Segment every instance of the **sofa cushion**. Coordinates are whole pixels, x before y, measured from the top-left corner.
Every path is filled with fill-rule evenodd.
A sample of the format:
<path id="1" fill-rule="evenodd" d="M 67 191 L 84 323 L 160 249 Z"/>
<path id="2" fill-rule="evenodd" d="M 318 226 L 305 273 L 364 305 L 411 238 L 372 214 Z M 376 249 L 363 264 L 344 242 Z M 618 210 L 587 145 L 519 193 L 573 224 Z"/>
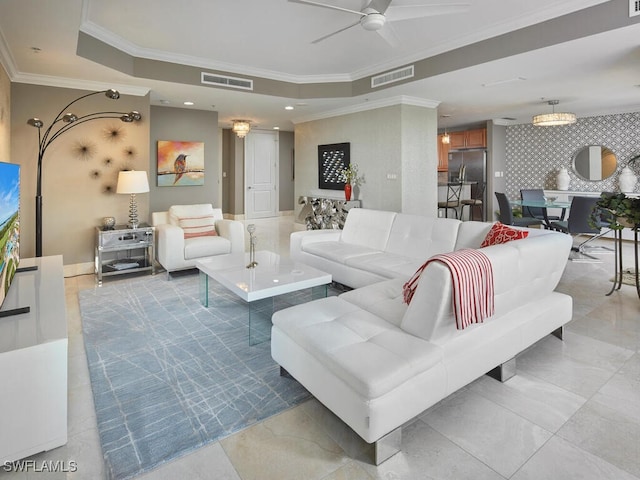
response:
<path id="1" fill-rule="evenodd" d="M 187 260 L 196 259 L 209 256 L 231 253 L 231 241 L 221 236 L 203 236 L 201 237 L 197 237 L 185 239 L 184 244 L 184 259 Z"/>
<path id="2" fill-rule="evenodd" d="M 301 247 L 303 252 L 311 254 L 340 263 L 346 263 L 348 259 L 352 259 L 359 256 L 366 255 L 379 252 L 377 250 L 359 245 L 341 242 L 342 241 L 329 241 L 327 242 L 317 242 L 305 244 Z"/>
<path id="3" fill-rule="evenodd" d="M 373 273 L 389 279 L 396 278 L 409 278 L 413 273 L 423 262 L 422 258 L 412 258 L 405 256 L 384 252 L 376 252 L 350 257 L 344 261 L 347 266 Z"/>
<path id="4" fill-rule="evenodd" d="M 381 251 L 385 249 L 394 219 L 398 215 L 394 212 L 373 210 L 358 208 L 354 208 L 349 211 L 344 227 L 342 231 L 340 241 L 348 244 L 366 247 L 372 250 L 377 250 Z"/>
<path id="5" fill-rule="evenodd" d="M 510 227 L 499 222 L 496 222 L 489 231 L 480 246 L 482 248 L 493 245 L 496 245 L 509 242 L 513 240 L 517 240 L 525 238 L 528 236 L 528 232 Z"/>
<path id="6" fill-rule="evenodd" d="M 338 297 L 329 297 L 276 312 L 272 318 L 274 325 L 287 333 L 294 341 L 322 363 L 334 374 L 365 398 L 375 399 L 442 361 L 442 348 L 406 333 L 378 317 Z"/>
<path id="7" fill-rule="evenodd" d="M 380 282 L 346 292 L 340 295 L 340 298 L 353 304 L 371 313 L 396 326 L 400 327 L 401 322 L 407 307 L 403 300 L 402 291 L 403 279 L 393 279 Z"/>
<path id="8" fill-rule="evenodd" d="M 169 208 L 169 222 L 174 225 L 179 226 L 179 218 L 194 217 L 213 215 L 214 219 L 219 220 L 223 219 L 221 208 L 213 208 L 211 204 L 194 204 L 192 205 L 174 205 Z"/>
<path id="9" fill-rule="evenodd" d="M 492 222 L 466 221 L 461 223 L 458 233 L 454 250 L 457 250 L 465 248 L 479 248 L 493 224 Z"/>
<path id="10" fill-rule="evenodd" d="M 436 254 L 453 251 L 455 247 L 459 227 L 462 222 L 455 219 L 446 219 L 404 214 L 397 214 L 393 222 L 387 243 L 384 250 L 389 253 L 411 258 L 423 261 Z M 409 276 L 413 273 L 415 269 L 408 274 Z"/>
<path id="11" fill-rule="evenodd" d="M 216 236 L 217 234 L 215 227 L 215 219 L 212 213 L 207 215 L 192 217 L 178 217 L 178 224 L 184 230 L 184 239 L 204 236 Z"/>

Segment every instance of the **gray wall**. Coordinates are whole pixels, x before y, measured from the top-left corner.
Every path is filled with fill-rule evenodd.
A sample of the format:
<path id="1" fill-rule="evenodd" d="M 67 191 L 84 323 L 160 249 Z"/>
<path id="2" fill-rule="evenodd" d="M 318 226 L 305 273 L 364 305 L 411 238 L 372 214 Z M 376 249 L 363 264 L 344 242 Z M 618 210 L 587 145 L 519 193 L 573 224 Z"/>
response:
<path id="1" fill-rule="evenodd" d="M 281 212 L 294 211 L 294 133 L 281 131 L 279 134 L 279 208 Z"/>
<path id="2" fill-rule="evenodd" d="M 550 127 L 537 127 L 530 124 L 525 124 L 506 127 L 506 194 L 511 198 L 518 198 L 520 188 L 535 188 L 556 189 L 556 176 L 560 167 L 567 167 L 570 177 L 570 190 L 590 192 L 617 191 L 620 171 L 633 156 L 640 154 L 640 113 L 623 114 L 581 118 L 573 125 Z M 618 158 L 618 168 L 613 176 L 604 181 L 590 182 L 580 179 L 572 170 L 572 160 L 575 153 L 582 147 L 589 145 L 601 145 L 611 148 Z M 640 176 L 640 166 L 637 161 L 634 167 L 635 174 Z M 636 186 L 636 192 L 640 191 L 640 186 Z"/>
<path id="3" fill-rule="evenodd" d="M 357 163 L 365 181 L 356 193 L 365 208 L 414 213 L 435 216 L 437 208 L 437 114 L 436 109 L 406 105 L 397 105 L 296 124 L 295 131 L 296 175 L 294 200 L 303 195 L 308 195 L 318 190 L 317 149 L 318 145 L 349 142 L 351 163 Z M 295 204 L 296 216 L 301 207 Z M 335 195 L 341 192 L 331 191 Z"/>
<path id="4" fill-rule="evenodd" d="M 505 153 L 506 137 L 506 127 L 494 123 L 490 121 L 487 125 L 487 184 L 486 188 L 487 192 L 486 198 L 487 202 L 485 218 L 489 221 L 496 220 L 497 216 L 489 212 L 496 212 L 499 208 L 495 197 L 494 192 L 506 192 L 506 186 L 507 162 Z M 497 178 L 494 172 L 499 172 L 503 175 Z"/>
<path id="5" fill-rule="evenodd" d="M 101 225 L 103 216 L 114 216 L 119 224 L 128 221 L 129 195 L 115 195 L 118 171 L 122 169 L 149 170 L 149 96 L 142 97 L 123 95 L 116 102 L 100 94 L 82 100 L 68 109 L 79 116 L 102 111 L 140 111 L 143 119 L 140 123 L 126 124 L 116 119 L 97 120 L 77 125 L 54 141 L 47 150 L 43 162 L 42 174 L 43 216 L 43 256 L 62 254 L 65 265 L 93 262 L 95 242 L 95 227 Z M 26 124 L 28 118 L 39 117 L 44 123 L 45 130 L 63 107 L 89 91 L 16 83 L 11 83 L 11 162 L 21 164 L 21 257 L 35 256 L 35 202 L 38 142 L 37 129 Z M 137 197 L 139 219 L 148 221 L 149 195 L 140 193 Z M 106 134 L 113 125 L 121 133 L 115 138 Z M 88 154 L 82 155 L 79 151 L 79 146 L 86 146 Z"/>
<path id="6" fill-rule="evenodd" d="M 165 211 L 172 205 L 185 204 L 210 203 L 217 207 L 222 206 L 222 187 L 221 176 L 222 168 L 220 150 L 220 136 L 218 126 L 218 113 L 198 110 L 161 107 L 153 106 L 151 111 L 150 146 L 149 168 L 150 176 L 149 180 L 150 186 L 150 211 Z M 157 172 L 157 144 L 159 140 L 194 141 L 204 142 L 205 169 L 204 186 L 158 187 L 156 178 Z"/>

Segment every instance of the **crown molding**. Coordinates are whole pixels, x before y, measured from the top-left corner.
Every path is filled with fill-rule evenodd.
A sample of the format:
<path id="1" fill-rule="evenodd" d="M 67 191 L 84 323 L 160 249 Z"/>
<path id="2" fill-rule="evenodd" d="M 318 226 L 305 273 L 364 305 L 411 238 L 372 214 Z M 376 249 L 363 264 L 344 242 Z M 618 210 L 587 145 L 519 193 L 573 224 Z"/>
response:
<path id="1" fill-rule="evenodd" d="M 17 70 L 16 66 L 15 61 L 4 36 L 0 29 L 0 63 L 4 68 L 10 80 L 13 81 L 15 75 Z"/>
<path id="2" fill-rule="evenodd" d="M 331 110 L 317 114 L 299 117 L 291 120 L 294 125 L 302 123 L 335 117 L 372 110 L 391 106 L 402 105 L 408 105 L 429 108 L 437 108 L 440 102 L 438 101 L 407 96 L 396 96 L 377 100 L 369 101 L 367 100 L 363 103 Z"/>
<path id="3" fill-rule="evenodd" d="M 122 94 L 137 96 L 144 96 L 148 94 L 150 89 L 146 87 L 139 87 L 128 85 L 122 85 L 84 80 L 50 76 L 44 75 L 38 75 L 17 73 L 12 80 L 13 82 L 37 85 L 84 90 L 89 90 L 98 91 L 113 88 L 117 90 Z"/>
<path id="4" fill-rule="evenodd" d="M 84 33 L 121 51 L 133 57 L 183 65 L 217 71 L 227 72 L 285 82 L 301 84 L 343 82 L 349 82 L 354 80 L 353 76 L 349 74 L 315 75 L 295 75 L 269 70 L 250 67 L 243 65 L 207 60 L 200 57 L 164 52 L 152 49 L 139 47 L 106 29 L 88 20 L 83 20 L 79 30 Z"/>

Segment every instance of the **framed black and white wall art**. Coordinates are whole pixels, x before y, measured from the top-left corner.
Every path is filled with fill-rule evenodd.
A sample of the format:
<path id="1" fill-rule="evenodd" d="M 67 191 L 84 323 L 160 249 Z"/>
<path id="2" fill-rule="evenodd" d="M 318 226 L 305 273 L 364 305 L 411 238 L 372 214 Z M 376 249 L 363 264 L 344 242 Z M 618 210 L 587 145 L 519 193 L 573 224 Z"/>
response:
<path id="1" fill-rule="evenodd" d="M 343 190 L 345 185 L 341 174 L 342 170 L 349 166 L 350 162 L 350 142 L 322 145 L 318 145 L 318 167 L 319 189 Z"/>

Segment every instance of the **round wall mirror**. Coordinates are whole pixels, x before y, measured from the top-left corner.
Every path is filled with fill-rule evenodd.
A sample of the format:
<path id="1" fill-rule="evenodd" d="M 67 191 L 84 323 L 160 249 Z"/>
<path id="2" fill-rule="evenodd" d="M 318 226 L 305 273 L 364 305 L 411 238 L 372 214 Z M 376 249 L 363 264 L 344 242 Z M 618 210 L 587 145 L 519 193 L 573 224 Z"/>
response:
<path id="1" fill-rule="evenodd" d="M 576 174 L 583 179 L 589 181 L 599 181 L 604 180 L 611 176 L 616 171 L 617 165 L 617 160 L 616 156 L 612 150 L 606 147 L 598 145 L 592 145 L 581 148 L 575 155 L 573 161 L 573 169 Z"/>

